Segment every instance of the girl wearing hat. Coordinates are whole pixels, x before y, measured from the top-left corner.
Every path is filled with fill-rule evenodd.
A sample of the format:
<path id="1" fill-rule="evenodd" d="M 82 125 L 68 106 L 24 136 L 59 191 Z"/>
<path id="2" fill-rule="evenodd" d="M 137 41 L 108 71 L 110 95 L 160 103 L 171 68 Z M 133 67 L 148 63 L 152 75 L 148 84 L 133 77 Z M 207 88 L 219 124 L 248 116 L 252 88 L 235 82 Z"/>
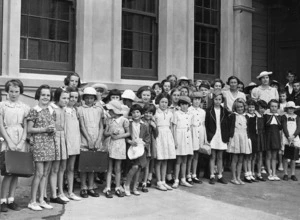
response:
<path id="1" fill-rule="evenodd" d="M 116 184 L 115 192 L 118 197 L 122 197 L 124 196 L 121 190 L 120 182 L 121 176 L 121 166 L 122 160 L 126 160 L 126 143 L 125 138 L 130 137 L 129 127 L 129 123 L 128 119 L 123 116 L 122 107 L 121 103 L 117 100 L 111 100 L 106 106 L 109 111 L 110 116 L 111 116 L 108 120 L 107 125 L 104 132 L 105 137 L 109 137 L 110 139 L 108 146 L 109 146 L 108 153 L 109 151 L 109 162 L 107 174 L 106 185 L 104 192 L 107 198 L 112 198 L 113 196 L 111 192 L 111 180 L 113 168 L 114 163 L 114 167 Z"/>
<path id="2" fill-rule="evenodd" d="M 93 84 L 92 87 L 96 90 L 97 94 L 97 99 L 96 104 L 98 104 L 98 105 L 103 107 L 105 104 L 102 100 L 102 98 L 103 94 L 107 93 L 108 89 L 106 85 L 105 84 L 97 83 L 95 84 Z"/>
<path id="3" fill-rule="evenodd" d="M 103 109 L 94 104 L 97 99 L 97 93 L 95 89 L 91 87 L 86 87 L 83 92 L 82 100 L 84 100 L 84 104 L 78 108 L 78 113 L 81 131 L 81 150 L 86 151 L 91 150 L 100 149 L 102 145 L 103 125 Z M 95 197 L 99 197 L 98 193 L 94 191 L 94 173 L 90 172 L 91 173 L 81 172 L 81 189 L 80 193 L 81 197 L 86 198 L 89 196 Z M 86 184 L 88 178 L 88 187 Z"/>
<path id="4" fill-rule="evenodd" d="M 229 90 L 223 91 L 224 96 L 225 100 L 225 106 L 231 113 L 233 104 L 236 99 L 241 98 L 245 100 L 246 100 L 246 97 L 244 93 L 239 91 L 238 89 L 238 85 L 240 82 L 240 81 L 237 77 L 233 76 L 230 76 L 227 81 L 227 86 L 228 84 L 230 88 Z"/>
<path id="5" fill-rule="evenodd" d="M 176 151 L 176 156 L 175 177 L 175 181 L 172 187 L 177 188 L 179 184 L 179 172 L 181 173 L 181 177 L 180 184 L 187 187 L 192 187 L 191 183 L 186 182 L 186 171 L 187 155 L 193 155 L 192 137 L 191 128 L 191 123 L 192 115 L 188 113 L 188 108 L 191 102 L 190 98 L 187 96 L 180 96 L 178 103 L 181 109 L 180 111 L 175 111 L 172 122 L 173 124 L 173 134 L 175 143 Z"/>
<path id="6" fill-rule="evenodd" d="M 205 118 L 206 112 L 202 109 L 200 107 L 201 100 L 202 96 L 202 92 L 194 92 L 192 96 L 192 106 L 190 106 L 188 110 L 192 117 L 191 129 L 192 135 L 193 156 L 192 157 L 188 156 L 187 167 L 187 182 L 191 184 L 192 183 L 203 183 L 198 179 L 196 174 L 198 162 L 198 154 L 200 146 L 204 145 L 206 129 L 205 128 Z"/>
<path id="7" fill-rule="evenodd" d="M 283 132 L 282 139 L 283 145 L 285 148 L 289 148 L 292 144 L 294 147 L 300 148 L 300 140 L 299 136 L 300 132 L 300 118 L 294 112 L 296 108 L 295 103 L 291 101 L 290 100 L 287 104 L 286 109 L 285 107 L 286 114 L 282 116 L 282 122 Z M 299 155 L 294 155 L 290 158 L 288 158 L 288 155 L 283 155 L 284 173 L 283 180 L 288 180 L 288 164 L 287 159 L 291 159 L 291 164 L 290 164 L 292 176 L 291 174 L 291 180 L 296 181 L 298 180 L 296 176 L 295 175 L 295 158 L 299 158 Z M 295 150 L 293 153 L 295 154 Z"/>
<path id="8" fill-rule="evenodd" d="M 251 97 L 256 101 L 259 100 L 263 100 L 268 103 L 271 99 L 279 100 L 279 97 L 277 89 L 270 86 L 269 83 L 270 80 L 269 75 L 273 74 L 271 73 L 273 72 L 262 71 L 257 78 L 258 79 L 259 79 L 261 83 L 261 85 L 253 89 L 251 93 Z"/>
<path id="9" fill-rule="evenodd" d="M 152 85 L 152 89 L 153 89 L 157 97 L 161 92 L 162 94 L 163 89 L 162 84 L 159 82 L 157 82 Z"/>

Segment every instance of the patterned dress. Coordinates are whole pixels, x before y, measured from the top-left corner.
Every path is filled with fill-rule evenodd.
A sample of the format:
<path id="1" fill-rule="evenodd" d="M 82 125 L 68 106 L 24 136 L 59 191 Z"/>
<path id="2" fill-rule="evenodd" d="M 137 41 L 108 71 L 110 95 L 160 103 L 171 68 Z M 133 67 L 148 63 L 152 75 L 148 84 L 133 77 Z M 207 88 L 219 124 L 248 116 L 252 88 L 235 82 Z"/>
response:
<path id="1" fill-rule="evenodd" d="M 81 145 L 80 130 L 79 121 L 76 109 L 67 107 L 65 110 L 65 123 L 66 123 L 65 127 L 65 131 L 66 135 L 65 136 L 66 140 L 66 144 L 68 153 L 69 156 L 73 155 L 77 155 L 80 154 L 80 143 Z"/>
<path id="2" fill-rule="evenodd" d="M 55 149 L 55 133 L 34 133 L 36 134 L 31 134 L 30 138 L 30 142 L 32 146 L 32 150 L 34 159 L 34 161 L 39 162 L 54 161 L 57 157 L 58 159 L 59 154 Z M 55 125 L 56 114 L 52 107 L 48 105 L 48 107 L 43 109 L 37 105 L 37 106 L 31 109 L 27 118 L 28 121 L 32 121 L 33 123 L 33 128 L 45 128 L 49 126 L 50 125 Z"/>

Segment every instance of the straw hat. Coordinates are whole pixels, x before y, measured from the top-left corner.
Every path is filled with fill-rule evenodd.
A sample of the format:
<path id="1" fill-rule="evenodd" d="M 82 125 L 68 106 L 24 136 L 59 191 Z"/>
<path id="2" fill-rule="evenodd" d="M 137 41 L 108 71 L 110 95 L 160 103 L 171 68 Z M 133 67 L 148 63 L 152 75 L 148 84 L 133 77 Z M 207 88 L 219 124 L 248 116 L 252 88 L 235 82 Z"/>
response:
<path id="1" fill-rule="evenodd" d="M 146 144 L 142 141 L 143 140 L 139 138 L 139 139 L 136 140 L 137 144 L 137 146 L 130 146 L 127 153 L 128 154 L 128 158 L 131 160 L 136 159 L 140 157 L 144 154 L 144 144 Z"/>
<path id="2" fill-rule="evenodd" d="M 244 92 L 245 94 L 249 94 L 249 91 L 258 86 L 256 83 L 252 82 L 250 82 L 248 86 L 245 87 Z"/>
<path id="3" fill-rule="evenodd" d="M 110 101 L 107 105 L 106 103 L 106 107 L 108 110 L 112 110 L 115 114 L 119 115 L 123 115 L 123 111 L 121 110 L 123 110 L 121 102 L 117 100 L 114 100 Z"/>
<path id="4" fill-rule="evenodd" d="M 284 110 L 287 111 L 287 109 L 292 108 L 292 109 L 296 109 L 300 107 L 298 105 L 297 107 L 293 101 L 289 101 L 288 103 L 287 101 L 286 108 L 285 106 Z"/>
<path id="5" fill-rule="evenodd" d="M 94 89 L 101 88 L 103 89 L 103 93 L 106 93 L 108 91 L 108 87 L 104 84 L 100 83 L 95 83 L 97 84 L 94 84 L 90 87 L 96 88 Z"/>
<path id="6" fill-rule="evenodd" d="M 265 76 L 273 74 L 271 73 L 273 72 L 264 71 L 260 73 L 257 77 L 257 79 L 259 79 Z"/>
<path id="7" fill-rule="evenodd" d="M 128 90 L 124 90 L 123 94 L 120 96 L 124 99 L 129 99 L 133 101 L 137 98 L 136 97 L 135 93 L 131 90 L 127 89 Z"/>
<path id="8" fill-rule="evenodd" d="M 178 84 L 179 86 L 182 81 L 186 81 L 190 84 L 192 81 L 192 80 L 187 78 L 186 76 L 181 76 L 183 77 L 180 77 L 178 81 Z"/>

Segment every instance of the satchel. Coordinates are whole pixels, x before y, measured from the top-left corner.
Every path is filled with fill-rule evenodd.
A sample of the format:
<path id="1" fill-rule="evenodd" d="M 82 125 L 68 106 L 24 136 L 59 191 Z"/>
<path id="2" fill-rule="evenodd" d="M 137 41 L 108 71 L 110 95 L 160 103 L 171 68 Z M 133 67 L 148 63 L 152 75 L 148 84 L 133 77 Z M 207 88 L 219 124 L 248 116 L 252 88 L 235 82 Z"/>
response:
<path id="1" fill-rule="evenodd" d="M 107 170 L 108 166 L 108 154 L 107 152 L 97 151 L 82 151 L 80 152 L 79 161 L 79 166 L 78 168 L 79 172 L 104 172 Z"/>
<path id="2" fill-rule="evenodd" d="M 1 175 L 4 176 L 11 176 L 26 177 L 30 177 L 34 175 L 34 169 L 33 154 L 30 152 L 9 151 L 8 151 L 4 151 L 0 153 L 0 163 Z"/>
<path id="3" fill-rule="evenodd" d="M 295 147 L 293 143 L 290 145 L 285 145 L 284 150 L 284 156 L 286 159 L 297 160 L 299 159 L 299 148 Z"/>

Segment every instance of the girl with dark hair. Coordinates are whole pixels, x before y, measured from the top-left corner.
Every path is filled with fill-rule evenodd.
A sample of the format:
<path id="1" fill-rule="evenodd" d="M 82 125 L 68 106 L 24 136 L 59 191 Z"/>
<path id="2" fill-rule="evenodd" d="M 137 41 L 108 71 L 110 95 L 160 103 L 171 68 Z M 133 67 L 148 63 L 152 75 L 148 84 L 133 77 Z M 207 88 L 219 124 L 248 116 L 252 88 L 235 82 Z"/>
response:
<path id="1" fill-rule="evenodd" d="M 76 73 L 69 73 L 64 80 L 65 87 L 66 86 L 75 87 L 80 88 L 81 84 L 80 76 Z"/>

